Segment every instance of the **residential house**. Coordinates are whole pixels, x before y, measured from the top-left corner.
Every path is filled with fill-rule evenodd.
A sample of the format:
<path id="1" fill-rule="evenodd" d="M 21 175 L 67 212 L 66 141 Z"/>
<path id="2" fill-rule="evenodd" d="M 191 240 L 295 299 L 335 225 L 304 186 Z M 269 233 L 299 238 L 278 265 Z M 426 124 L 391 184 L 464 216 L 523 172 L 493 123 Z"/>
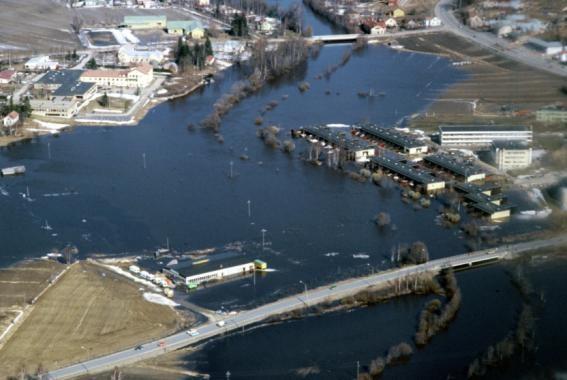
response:
<path id="1" fill-rule="evenodd" d="M 153 67 L 148 64 L 142 64 L 130 69 L 122 70 L 88 70 L 83 73 L 80 78 L 81 82 L 94 83 L 100 86 L 111 87 L 141 88 L 149 86 L 153 80 Z"/>
<path id="2" fill-rule="evenodd" d="M 11 82 L 15 79 L 17 73 L 13 70 L 3 70 L 5 71 L 0 71 L 0 84 L 7 84 Z"/>
<path id="3" fill-rule="evenodd" d="M 483 19 L 479 16 L 478 15 L 474 15 L 468 19 L 468 24 L 471 28 L 475 29 L 479 29 L 483 27 L 484 27 L 485 23 Z"/>
<path id="4" fill-rule="evenodd" d="M 401 18 L 405 17 L 405 13 L 401 8 L 397 8 L 392 12 L 392 16 L 395 18 Z"/>
<path id="5" fill-rule="evenodd" d="M 197 5 L 201 7 L 208 7 L 210 5 L 210 1 L 208 0 L 197 0 Z"/>
<path id="6" fill-rule="evenodd" d="M 438 27 L 442 25 L 442 21 L 437 17 L 433 17 L 431 18 L 426 18 L 425 22 L 425 26 L 428 27 Z"/>
<path id="7" fill-rule="evenodd" d="M 371 28 L 371 30 L 370 34 L 375 35 L 384 35 L 386 32 L 386 25 L 384 22 L 380 22 L 375 25 L 375 26 Z"/>
<path id="8" fill-rule="evenodd" d="M 385 26 L 388 28 L 393 29 L 398 27 L 398 23 L 395 19 L 391 17 L 392 18 L 388 18 L 385 22 Z"/>
<path id="9" fill-rule="evenodd" d="M 19 121 L 20 120 L 19 115 L 16 111 L 13 111 L 3 118 L 3 126 L 7 128 L 10 128 L 16 125 Z"/>

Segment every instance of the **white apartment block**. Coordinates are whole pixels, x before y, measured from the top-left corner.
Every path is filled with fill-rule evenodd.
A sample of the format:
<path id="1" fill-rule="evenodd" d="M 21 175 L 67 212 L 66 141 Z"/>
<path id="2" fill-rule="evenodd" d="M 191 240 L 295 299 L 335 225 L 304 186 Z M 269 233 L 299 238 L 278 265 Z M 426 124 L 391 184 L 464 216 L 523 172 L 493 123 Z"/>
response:
<path id="1" fill-rule="evenodd" d="M 531 144 L 532 140 L 532 132 L 530 128 L 523 126 L 482 125 L 441 125 L 439 128 L 439 136 L 441 145 L 447 146 L 464 147 L 489 147 L 495 141 L 522 141 Z"/>

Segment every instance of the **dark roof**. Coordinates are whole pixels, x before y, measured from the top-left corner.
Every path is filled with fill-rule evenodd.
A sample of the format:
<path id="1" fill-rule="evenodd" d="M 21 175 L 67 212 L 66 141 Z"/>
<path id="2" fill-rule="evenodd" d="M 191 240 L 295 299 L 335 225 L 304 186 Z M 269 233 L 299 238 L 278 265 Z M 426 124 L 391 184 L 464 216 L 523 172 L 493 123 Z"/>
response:
<path id="1" fill-rule="evenodd" d="M 482 203 L 473 203 L 472 206 L 473 207 L 484 212 L 488 214 L 492 214 L 496 212 L 507 210 L 508 210 L 514 207 L 515 206 L 507 204 L 505 205 L 497 205 L 493 203 L 489 202 L 484 202 Z"/>
<path id="2" fill-rule="evenodd" d="M 530 148 L 530 146 L 527 142 L 523 141 L 503 140 L 497 140 L 492 143 L 493 147 L 500 149 L 515 150 L 525 150 Z"/>
<path id="3" fill-rule="evenodd" d="M 81 95 L 89 91 L 96 84 L 92 83 L 82 82 L 79 79 L 83 71 L 81 70 L 61 70 L 57 71 L 50 71 L 37 81 L 38 84 L 51 85 L 60 85 L 53 93 L 54 96 L 70 96 Z"/>
<path id="4" fill-rule="evenodd" d="M 501 193 L 493 195 L 487 195 L 481 192 L 476 192 L 478 193 L 469 193 L 464 195 L 465 198 L 473 202 L 478 203 L 482 203 L 491 202 L 504 199 L 504 195 Z"/>
<path id="5" fill-rule="evenodd" d="M 324 140 L 329 143 L 338 146 L 342 143 L 346 149 L 352 151 L 363 150 L 371 148 L 371 145 L 364 140 L 353 138 L 348 129 L 345 133 L 344 129 L 331 128 L 322 125 L 320 126 L 310 126 L 302 128 L 303 131 L 314 136 Z"/>
<path id="6" fill-rule="evenodd" d="M 442 132 L 465 132 L 469 131 L 474 132 L 488 132 L 492 131 L 507 132 L 519 132 L 530 131 L 529 127 L 523 126 L 501 125 L 440 125 L 438 129 Z"/>
<path id="7" fill-rule="evenodd" d="M 423 160 L 444 168 L 452 172 L 453 173 L 464 177 L 467 176 L 484 173 L 485 172 L 475 165 L 464 162 L 460 162 L 453 158 L 447 155 L 439 154 L 427 156 Z"/>
<path id="8" fill-rule="evenodd" d="M 477 184 L 470 183 L 454 182 L 453 185 L 455 188 L 464 192 L 471 193 L 475 193 L 482 192 L 499 188 L 501 187 L 493 183 L 486 183 L 481 185 Z"/>
<path id="9" fill-rule="evenodd" d="M 384 157 L 373 157 L 372 162 L 387 169 L 397 173 L 418 183 L 425 184 L 440 182 L 444 182 L 443 181 L 434 177 L 429 173 L 424 171 L 413 168 L 411 165 L 403 163 L 399 161 L 394 160 Z"/>
<path id="10" fill-rule="evenodd" d="M 357 127 L 363 132 L 371 135 L 392 144 L 405 148 L 413 148 L 427 146 L 424 142 L 418 140 L 402 132 L 396 130 L 392 128 L 388 128 L 380 127 L 375 125 L 367 124 L 363 124 Z"/>

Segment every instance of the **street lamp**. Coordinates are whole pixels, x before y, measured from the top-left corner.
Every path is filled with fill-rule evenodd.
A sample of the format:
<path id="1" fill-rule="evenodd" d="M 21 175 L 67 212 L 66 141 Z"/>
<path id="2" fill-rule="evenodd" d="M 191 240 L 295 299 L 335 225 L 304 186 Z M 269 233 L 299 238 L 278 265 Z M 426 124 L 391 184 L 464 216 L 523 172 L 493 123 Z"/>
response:
<path id="1" fill-rule="evenodd" d="M 298 282 L 304 285 L 305 299 L 305 303 L 308 304 L 308 294 L 307 287 L 306 283 L 301 280 Z"/>
<path id="2" fill-rule="evenodd" d="M 262 249 L 264 249 L 265 243 L 265 233 L 268 231 L 265 229 L 263 229 L 261 230 L 262 234 Z"/>

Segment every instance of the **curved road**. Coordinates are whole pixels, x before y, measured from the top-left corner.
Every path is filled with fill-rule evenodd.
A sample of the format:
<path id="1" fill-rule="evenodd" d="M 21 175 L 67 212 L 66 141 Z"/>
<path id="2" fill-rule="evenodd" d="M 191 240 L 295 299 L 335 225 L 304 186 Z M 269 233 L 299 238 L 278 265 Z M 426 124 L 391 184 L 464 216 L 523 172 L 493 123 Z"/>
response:
<path id="1" fill-rule="evenodd" d="M 196 329 L 200 335 L 193 337 L 184 332 L 178 333 L 156 341 L 143 345 L 141 349 L 132 348 L 112 354 L 57 370 L 43 376 L 42 379 L 66 379 L 81 375 L 96 373 L 111 369 L 116 366 L 121 366 L 159 355 L 174 350 L 260 322 L 270 317 L 282 313 L 331 300 L 337 300 L 357 293 L 371 286 L 385 286 L 393 282 L 425 272 L 436 273 L 445 268 L 471 265 L 475 262 L 503 259 L 525 251 L 530 251 L 546 247 L 567 245 L 567 234 L 552 239 L 535 241 L 490 249 L 433 260 L 424 264 L 394 269 L 365 277 L 346 280 L 332 285 L 328 285 L 299 294 L 229 317 L 224 320 L 225 325 L 221 327 L 212 322 L 207 323 Z"/>
<path id="2" fill-rule="evenodd" d="M 470 29 L 457 20 L 452 11 L 454 7 L 455 0 L 440 0 L 435 7 L 435 14 L 451 32 L 455 34 L 509 58 L 534 68 L 548 72 L 563 77 L 567 77 L 567 66 L 561 64 L 545 57 L 541 54 L 522 46 L 513 45 L 507 41 L 491 33 L 477 32 Z"/>

